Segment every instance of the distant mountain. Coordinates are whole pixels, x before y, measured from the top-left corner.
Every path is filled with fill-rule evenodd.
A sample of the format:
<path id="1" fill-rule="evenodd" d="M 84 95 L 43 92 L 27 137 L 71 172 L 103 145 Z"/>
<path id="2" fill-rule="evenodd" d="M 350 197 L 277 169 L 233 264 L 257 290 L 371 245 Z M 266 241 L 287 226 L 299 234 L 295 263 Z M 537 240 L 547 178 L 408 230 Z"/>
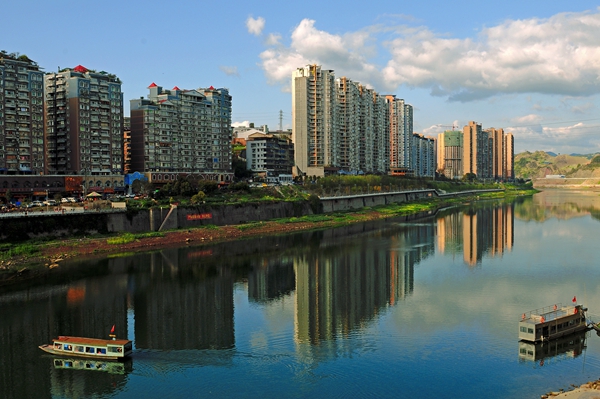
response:
<path id="1" fill-rule="evenodd" d="M 537 151 L 532 153 L 527 151 L 515 155 L 515 176 L 518 178 L 542 178 L 548 175 L 564 175 L 567 177 L 595 177 L 600 176 L 600 155 L 596 154 L 578 155 L 573 154 L 571 155 L 564 154 L 558 155 L 551 152 Z"/>

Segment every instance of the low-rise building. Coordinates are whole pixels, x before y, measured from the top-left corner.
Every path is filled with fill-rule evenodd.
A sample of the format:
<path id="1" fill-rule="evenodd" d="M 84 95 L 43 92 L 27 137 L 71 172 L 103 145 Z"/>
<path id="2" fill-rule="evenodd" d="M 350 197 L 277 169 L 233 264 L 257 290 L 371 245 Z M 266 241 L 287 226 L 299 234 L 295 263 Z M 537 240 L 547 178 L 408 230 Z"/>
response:
<path id="1" fill-rule="evenodd" d="M 278 176 L 281 174 L 291 174 L 294 163 L 294 149 L 293 144 L 289 138 L 277 136 L 272 134 L 254 133 L 247 137 L 246 142 L 246 155 L 247 169 L 251 170 L 256 174 L 267 176 Z"/>

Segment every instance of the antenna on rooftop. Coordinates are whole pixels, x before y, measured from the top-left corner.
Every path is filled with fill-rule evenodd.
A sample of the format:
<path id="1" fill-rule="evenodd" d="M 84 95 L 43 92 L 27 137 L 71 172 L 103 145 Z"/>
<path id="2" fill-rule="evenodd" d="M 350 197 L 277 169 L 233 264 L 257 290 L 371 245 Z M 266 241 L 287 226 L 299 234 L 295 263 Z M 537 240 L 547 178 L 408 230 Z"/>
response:
<path id="1" fill-rule="evenodd" d="M 279 112 L 279 131 L 282 131 L 282 126 L 283 112 L 281 109 Z"/>

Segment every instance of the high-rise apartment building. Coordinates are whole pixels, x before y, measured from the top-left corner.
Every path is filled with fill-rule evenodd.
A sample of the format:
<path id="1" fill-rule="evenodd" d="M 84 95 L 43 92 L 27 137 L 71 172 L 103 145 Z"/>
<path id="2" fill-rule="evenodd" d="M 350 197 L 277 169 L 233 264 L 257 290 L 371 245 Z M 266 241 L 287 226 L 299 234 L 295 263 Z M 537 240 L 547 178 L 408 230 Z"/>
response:
<path id="1" fill-rule="evenodd" d="M 436 155 L 436 139 L 422 135 L 421 134 L 413 133 L 411 146 L 410 146 L 412 154 L 411 157 L 411 166 L 410 168 L 413 172 L 415 176 L 426 177 L 435 177 Z"/>
<path id="2" fill-rule="evenodd" d="M 515 176 L 514 171 L 514 137 L 512 133 L 507 133 L 504 137 L 504 148 L 505 154 L 504 158 L 505 162 L 504 169 L 504 178 L 510 180 L 514 180 Z"/>
<path id="3" fill-rule="evenodd" d="M 504 180 L 504 176 L 506 167 L 506 161 L 505 156 L 506 156 L 504 135 L 504 131 L 502 128 L 496 129 L 494 128 L 486 129 L 492 141 L 492 175 L 491 177 L 497 180 Z"/>
<path id="4" fill-rule="evenodd" d="M 356 174 L 369 173 L 390 173 L 394 175 L 413 175 L 413 165 L 418 164 L 417 176 L 424 172 L 426 176 L 433 176 L 435 168 L 435 148 L 431 150 L 430 145 L 436 140 L 428 138 L 423 138 L 425 144 L 417 150 L 413 148 L 413 107 L 394 95 L 380 95 L 365 86 L 346 77 L 335 79 L 333 70 L 325 70 L 317 65 L 309 65 L 292 72 L 292 98 L 293 130 L 292 137 L 295 147 L 296 173 L 312 176 L 322 176 L 332 172 Z M 414 157 L 419 157 L 419 161 L 415 163 Z"/>
<path id="5" fill-rule="evenodd" d="M 387 95 L 385 96 L 388 107 L 389 125 L 389 148 L 390 170 L 392 174 L 403 175 L 408 173 L 412 174 L 411 166 L 412 164 L 411 158 L 412 154 L 411 149 L 411 142 L 413 138 L 413 110 L 411 104 L 406 104 L 403 99 L 399 99 L 394 95 Z"/>
<path id="6" fill-rule="evenodd" d="M 231 141 L 231 119 L 232 99 L 227 89 L 214 87 L 185 90 L 175 87 L 169 91 L 153 83 L 149 87 L 148 99 L 141 98 L 130 101 L 131 119 L 131 170 L 149 173 L 150 181 L 159 183 L 176 179 L 177 174 L 199 174 L 205 179 L 229 182 L 233 180 Z"/>
<path id="7" fill-rule="evenodd" d="M 482 131 L 482 125 L 471 120 L 469 124 L 463 127 L 463 174 L 472 173 L 478 178 L 492 178 L 492 140 L 487 132 Z"/>
<path id="8" fill-rule="evenodd" d="M 459 179 L 463 177 L 463 131 L 446 131 L 438 135 L 438 151 L 437 155 L 438 163 L 438 172 L 444 174 L 445 178 L 455 179 Z"/>
<path id="9" fill-rule="evenodd" d="M 66 68 L 56 73 L 45 74 L 45 134 L 46 174 L 110 175 L 123 173 L 123 98 L 120 79 L 114 75 L 103 71 L 97 72 L 79 65 L 74 68 Z"/>
<path id="10" fill-rule="evenodd" d="M 496 180 L 510 180 L 514 179 L 513 163 L 514 161 L 514 139 L 512 133 L 505 133 L 503 129 L 497 129 L 491 128 L 486 130 L 492 140 L 492 177 Z"/>
<path id="11" fill-rule="evenodd" d="M 323 176 L 325 167 L 332 166 L 338 162 L 341 145 L 336 123 L 337 121 L 335 79 L 333 71 L 321 69 L 319 65 L 309 65 L 292 72 L 292 118 L 293 122 L 292 137 L 295 147 L 295 163 L 299 173 L 311 176 Z"/>
<path id="12" fill-rule="evenodd" d="M 43 81 L 43 73 L 35 62 L 24 55 L 8 54 L 2 50 L 0 54 L 0 174 L 37 174 L 43 172 L 44 168 Z"/>
<path id="13" fill-rule="evenodd" d="M 332 165 L 344 171 L 355 173 L 375 172 L 386 173 L 388 169 L 387 162 L 379 157 L 386 157 L 388 142 L 387 124 L 385 99 L 380 96 L 374 91 L 359 83 L 352 81 L 345 77 L 336 79 L 336 97 L 335 110 L 339 152 L 332 153 Z"/>

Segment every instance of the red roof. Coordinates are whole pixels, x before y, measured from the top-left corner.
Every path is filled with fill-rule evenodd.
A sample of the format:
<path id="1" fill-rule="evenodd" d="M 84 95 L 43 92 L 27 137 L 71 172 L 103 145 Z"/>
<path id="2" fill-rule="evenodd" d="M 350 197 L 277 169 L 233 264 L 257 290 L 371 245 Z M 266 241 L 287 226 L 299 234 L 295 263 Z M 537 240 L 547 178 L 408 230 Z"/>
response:
<path id="1" fill-rule="evenodd" d="M 157 86 L 154 82 L 149 86 L 147 87 L 149 88 L 157 87 Z"/>
<path id="2" fill-rule="evenodd" d="M 84 73 L 88 71 L 88 69 L 81 65 L 79 65 L 74 68 L 74 71 L 82 73 Z"/>
<path id="3" fill-rule="evenodd" d="M 209 90 L 215 90 L 215 88 L 211 85 L 209 88 Z"/>
<path id="4" fill-rule="evenodd" d="M 182 90 L 180 89 L 176 86 L 171 90 L 175 90 L 174 91 L 176 90 L 178 91 Z"/>

